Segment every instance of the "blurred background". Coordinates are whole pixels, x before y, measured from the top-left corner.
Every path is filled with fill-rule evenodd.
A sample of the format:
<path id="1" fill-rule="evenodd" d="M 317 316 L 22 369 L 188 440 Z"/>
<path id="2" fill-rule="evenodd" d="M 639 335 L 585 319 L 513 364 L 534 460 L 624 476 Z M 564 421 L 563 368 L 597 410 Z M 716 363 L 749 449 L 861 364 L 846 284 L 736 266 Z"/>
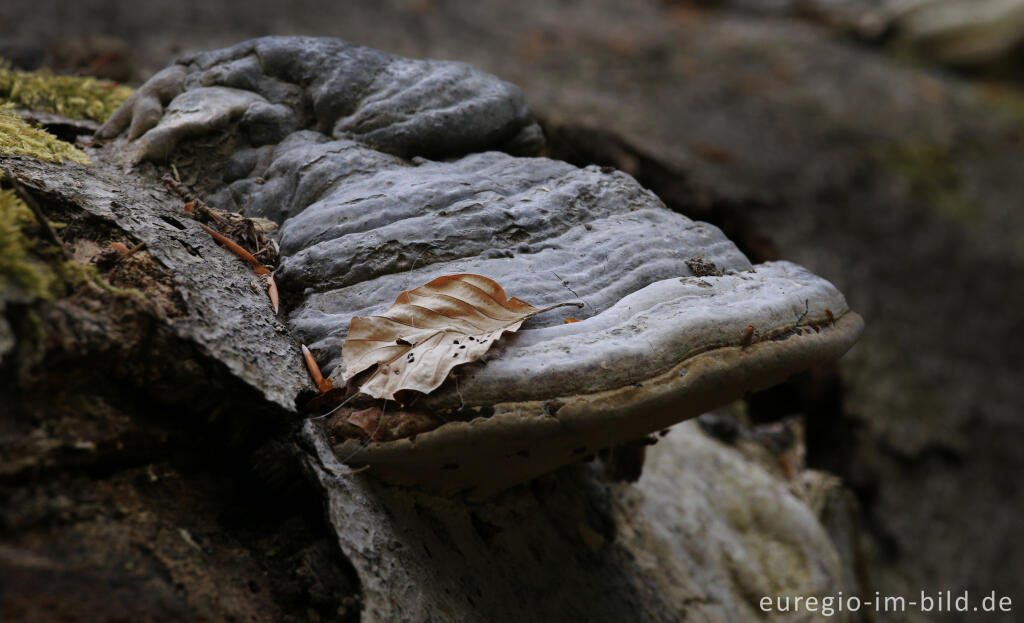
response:
<path id="1" fill-rule="evenodd" d="M 1024 596 L 1024 493 L 1017 483 L 1024 474 L 1024 382 L 1024 0 L 590 0 L 352 0 L 347 2 L 190 0 L 156 3 L 109 0 L 5 0 L 0 7 L 0 55 L 19 68 L 96 75 L 136 85 L 183 51 L 217 48 L 265 34 L 331 35 L 405 56 L 463 60 L 519 85 L 546 129 L 549 155 L 578 164 L 612 165 L 633 175 L 676 211 L 720 226 L 755 262 L 784 257 L 832 280 L 868 322 L 863 340 L 834 368 L 814 371 L 745 402 L 722 417 L 737 418 L 742 426 L 767 427 L 796 418 L 804 427 L 807 465 L 840 476 L 859 508 L 846 549 L 863 592 L 915 596 L 921 591 L 1010 595 L 1019 614 Z M 885 620 L 933 620 L 909 612 Z"/>

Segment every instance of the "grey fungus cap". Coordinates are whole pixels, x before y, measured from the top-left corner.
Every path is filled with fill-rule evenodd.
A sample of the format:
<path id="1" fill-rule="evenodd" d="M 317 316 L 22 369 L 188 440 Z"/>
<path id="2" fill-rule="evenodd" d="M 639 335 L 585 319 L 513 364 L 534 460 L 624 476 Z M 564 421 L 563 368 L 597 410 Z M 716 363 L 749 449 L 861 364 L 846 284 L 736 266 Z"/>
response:
<path id="1" fill-rule="evenodd" d="M 411 438 L 362 446 L 354 439 L 337 445 L 335 452 L 355 465 L 371 465 L 375 474 L 388 480 L 452 493 L 465 491 L 482 497 L 605 448 L 640 438 L 752 392 L 772 386 L 801 371 L 836 360 L 858 339 L 863 326 L 860 316 L 848 310 L 842 296 L 826 282 L 791 263 L 775 262 L 742 272 L 710 278 L 686 277 L 657 281 L 621 299 L 607 309 L 579 323 L 525 329 L 509 337 L 484 365 L 471 364 L 459 375 L 458 387 L 446 387 L 422 400 L 438 409 L 472 404 L 481 415 L 468 421 L 453 421 Z"/>
<path id="2" fill-rule="evenodd" d="M 538 307 L 579 299 L 583 309 L 559 309 L 530 319 L 517 334 L 505 336 L 483 360 L 457 367 L 448 382 L 404 406 L 432 413 L 444 424 L 394 441 L 339 440 L 335 454 L 385 480 L 452 493 L 487 495 L 608 447 L 637 439 L 811 367 L 838 359 L 858 338 L 863 324 L 835 287 L 792 262 L 753 265 L 716 227 L 677 215 L 627 174 L 530 156 L 544 141 L 518 88 L 461 63 L 404 59 L 330 39 L 273 37 L 187 57 L 147 82 L 101 130 L 103 137 L 120 137 L 132 162 L 175 160 L 176 153 L 195 138 L 230 135 L 230 153 L 192 154 L 192 165 L 221 173 L 206 201 L 278 222 L 281 259 L 276 275 L 287 302 L 287 322 L 298 339 L 319 353 L 320 364 L 336 381 L 345 375 L 340 352 L 352 317 L 382 313 L 400 293 L 444 275 L 471 273 L 495 279 L 507 293 Z"/>

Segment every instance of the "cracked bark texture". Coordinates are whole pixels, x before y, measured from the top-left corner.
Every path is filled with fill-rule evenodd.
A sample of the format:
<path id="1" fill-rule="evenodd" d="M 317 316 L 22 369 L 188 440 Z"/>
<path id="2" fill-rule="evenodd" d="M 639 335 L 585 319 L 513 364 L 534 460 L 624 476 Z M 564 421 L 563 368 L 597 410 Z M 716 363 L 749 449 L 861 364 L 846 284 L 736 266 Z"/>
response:
<path id="1" fill-rule="evenodd" d="M 280 444 L 295 417 L 295 394 L 308 383 L 297 352 L 238 259 L 213 244 L 180 210 L 180 202 L 153 179 L 123 173 L 99 160 L 91 167 L 64 166 L 15 158 L 0 158 L 1 163 L 35 198 L 48 219 L 62 224 L 59 237 L 74 259 L 95 269 L 96 278 L 83 271 L 53 300 L 37 300 L 2 289 L 2 314 L 10 333 L 0 357 L 0 577 L 0 616 L 6 620 L 307 620 L 326 617 L 341 620 L 356 613 L 357 581 L 324 528 L 316 496 L 302 493 L 301 471 Z M 113 265 L 99 261 L 110 242 L 146 247 Z"/>
<path id="2" fill-rule="evenodd" d="M 239 260 L 216 245 L 195 222 L 185 217 L 181 209 L 182 201 L 154 180 L 128 175 L 110 166 L 59 166 L 23 158 L 4 160 L 4 164 L 26 187 L 50 201 L 84 210 L 89 218 L 125 232 L 135 244 L 143 242 L 149 256 L 172 274 L 171 282 L 183 309 L 166 320 L 177 339 L 193 344 L 207 358 L 227 368 L 231 375 L 218 375 L 236 379 L 240 386 L 232 391 L 241 409 L 255 408 L 254 418 L 263 413 L 295 411 L 295 397 L 307 384 L 300 357 L 280 321 L 274 315 L 262 290 L 252 288 L 250 275 L 238 270 Z"/>

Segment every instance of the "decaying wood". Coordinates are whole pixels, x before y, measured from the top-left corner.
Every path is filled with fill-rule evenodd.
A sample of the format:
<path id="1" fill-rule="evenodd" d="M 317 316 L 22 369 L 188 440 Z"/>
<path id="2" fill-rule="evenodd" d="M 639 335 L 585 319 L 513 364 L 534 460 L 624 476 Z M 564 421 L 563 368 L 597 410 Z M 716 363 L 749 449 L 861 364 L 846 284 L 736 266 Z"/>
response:
<path id="1" fill-rule="evenodd" d="M 4 158 L 3 164 L 23 186 L 121 228 L 129 237 L 145 244 L 149 254 L 175 275 L 188 309 L 187 315 L 175 321 L 175 330 L 193 340 L 277 408 L 294 411 L 296 394 L 307 384 L 298 347 L 287 336 L 268 303 L 266 295 L 254 292 L 249 284 L 253 274 L 240 266 L 236 258 L 219 250 L 213 240 L 188 218 L 182 218 L 180 202 L 155 180 L 125 172 L 98 159 L 92 167 L 58 165 L 22 158 Z"/>

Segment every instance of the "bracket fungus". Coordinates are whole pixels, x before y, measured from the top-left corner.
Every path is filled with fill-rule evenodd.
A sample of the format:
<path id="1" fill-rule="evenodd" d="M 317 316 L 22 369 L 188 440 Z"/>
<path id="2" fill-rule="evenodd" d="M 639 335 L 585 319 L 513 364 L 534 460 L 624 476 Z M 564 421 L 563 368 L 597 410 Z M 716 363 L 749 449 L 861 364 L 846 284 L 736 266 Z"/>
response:
<path id="1" fill-rule="evenodd" d="M 227 49 L 187 56 L 146 83 L 99 132 L 130 153 L 130 161 L 172 161 L 191 139 L 225 136 L 231 140 L 201 141 L 179 165 L 221 178 L 204 180 L 210 204 L 279 222 L 280 262 L 276 273 L 288 324 L 298 340 L 309 345 L 337 387 L 347 375 L 341 351 L 353 317 L 380 314 L 402 293 L 449 274 L 487 275 L 512 295 L 540 308 L 578 299 L 584 307 L 554 310 L 528 319 L 517 334 L 503 336 L 481 360 L 460 366 L 437 390 L 359 416 L 377 423 L 404 409 L 431 424 L 411 426 L 404 437 L 383 441 L 339 438 L 335 454 L 385 480 L 443 491 L 488 495 L 607 447 L 637 439 L 808 368 L 839 358 L 858 338 L 863 324 L 834 286 L 797 265 L 784 261 L 753 265 L 718 229 L 668 210 L 657 197 L 625 173 L 532 157 L 544 140 L 518 88 L 461 63 L 404 59 L 330 39 L 274 37 L 249 41 Z"/>

